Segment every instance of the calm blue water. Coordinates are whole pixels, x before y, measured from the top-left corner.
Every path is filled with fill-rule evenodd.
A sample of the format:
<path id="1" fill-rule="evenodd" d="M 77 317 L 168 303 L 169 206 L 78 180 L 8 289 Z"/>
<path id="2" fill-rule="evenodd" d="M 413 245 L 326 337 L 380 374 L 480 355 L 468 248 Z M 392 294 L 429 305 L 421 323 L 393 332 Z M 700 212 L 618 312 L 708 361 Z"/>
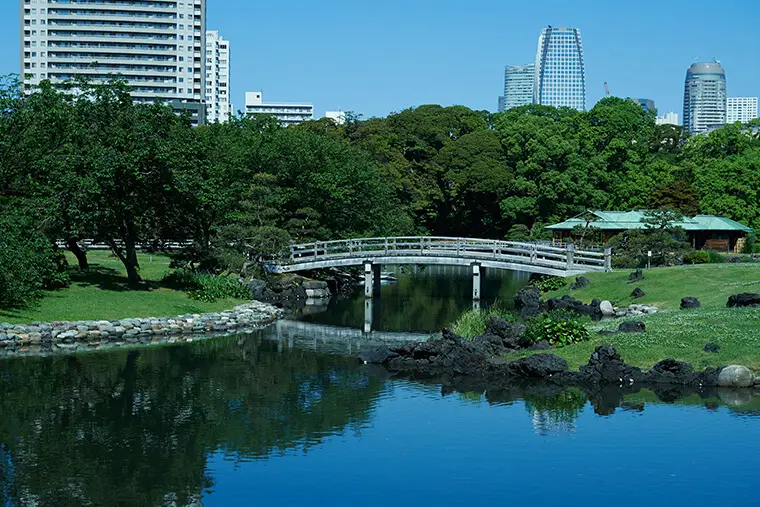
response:
<path id="1" fill-rule="evenodd" d="M 241 461 L 239 457 L 213 453 L 208 464 L 216 485 L 204 496 L 204 505 L 332 505 L 336 506 L 435 505 L 480 505 L 493 502 L 512 505 L 527 502 L 536 505 L 726 505 L 734 501 L 749 505 L 758 505 L 757 468 L 760 463 L 760 422 L 756 417 L 741 415 L 725 407 L 711 410 L 698 406 L 647 404 L 643 412 L 619 411 L 608 417 L 597 416 L 587 404 L 572 424 L 545 430 L 522 401 L 492 405 L 482 400 L 464 400 L 455 395 L 442 398 L 438 388 L 403 382 L 388 382 L 380 392 L 370 422 L 359 427 L 349 428 L 308 449 L 300 449 L 253 461 Z"/>
<path id="2" fill-rule="evenodd" d="M 636 393 L 564 391 L 548 386 L 474 386 L 442 379 L 420 383 L 393 377 L 380 368 L 360 365 L 355 357 L 381 335 L 388 339 L 408 339 L 409 335 L 351 332 L 326 325 L 363 320 L 352 297 L 331 304 L 309 322 L 285 321 L 257 333 L 172 346 L 85 354 L 68 357 L 0 360 L 0 505 L 79 506 L 229 506 L 233 505 L 316 506 L 533 505 L 759 505 L 760 392 L 715 392 L 704 398 L 688 393 L 640 391 Z M 376 315 L 380 329 L 415 331 L 439 328 L 468 306 L 466 280 L 444 283 L 433 273 L 419 283 L 401 279 L 399 286 L 384 288 L 388 309 Z M 491 299 L 515 290 L 518 281 L 489 286 Z M 423 296 L 429 288 L 436 297 Z"/>
<path id="3" fill-rule="evenodd" d="M 690 395 L 675 404 L 662 402 L 654 392 L 644 391 L 623 396 L 613 391 L 592 399 L 579 390 L 557 391 L 539 385 L 522 389 L 462 388 L 458 391 L 438 382 L 420 383 L 391 378 L 381 370 L 359 366 L 358 361 L 277 342 L 272 329 L 258 334 L 178 346 L 49 359 L 4 360 L 0 364 L 0 505 L 244 505 L 291 506 L 479 505 L 489 502 L 542 505 L 695 505 L 758 504 L 757 471 L 760 460 L 760 399 L 748 393 L 717 393 L 705 399 Z"/>

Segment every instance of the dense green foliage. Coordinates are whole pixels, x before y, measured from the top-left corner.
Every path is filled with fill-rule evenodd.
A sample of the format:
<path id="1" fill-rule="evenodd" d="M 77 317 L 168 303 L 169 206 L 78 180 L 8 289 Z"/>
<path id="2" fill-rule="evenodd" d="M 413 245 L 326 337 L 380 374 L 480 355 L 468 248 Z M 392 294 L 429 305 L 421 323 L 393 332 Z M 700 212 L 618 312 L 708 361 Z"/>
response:
<path id="1" fill-rule="evenodd" d="M 214 302 L 221 299 L 230 298 L 245 299 L 250 298 L 250 290 L 240 283 L 238 277 L 213 274 L 200 272 L 188 269 L 173 270 L 162 279 L 163 284 L 174 289 L 186 291 L 191 299 L 204 302 Z"/>
<path id="2" fill-rule="evenodd" d="M 552 311 L 526 321 L 527 328 L 525 334 L 522 339 L 524 346 L 528 346 L 540 341 L 544 340 L 554 347 L 560 348 L 569 345 L 583 342 L 590 340 L 590 335 L 584 324 L 573 314 L 562 311 Z"/>
<path id="3" fill-rule="evenodd" d="M 27 304 L 39 296 L 42 289 L 52 289 L 64 286 L 68 283 L 68 277 L 66 272 L 67 262 L 40 230 L 34 217 L 21 215 L 17 213 L 6 212 L 0 214 L 0 307 L 14 308 Z"/>
<path id="4" fill-rule="evenodd" d="M 545 225 L 593 209 L 669 209 L 689 216 L 699 212 L 724 215 L 760 229 L 760 137 L 741 125 L 729 125 L 706 136 L 691 138 L 680 127 L 655 125 L 654 116 L 631 101 L 606 97 L 587 112 L 533 105 L 495 114 L 458 107 L 427 105 L 364 121 L 351 114 L 343 126 L 324 119 L 286 128 L 272 119 L 234 119 L 230 123 L 191 128 L 188 116 L 176 116 L 167 105 L 133 103 L 124 84 L 116 81 L 98 86 L 77 82 L 78 93 L 65 93 L 43 82 L 37 93 L 22 96 L 16 83 L 5 80 L 0 85 L 0 208 L 22 203 L 40 212 L 39 230 L 50 240 L 63 240 L 85 270 L 88 262 L 76 241 L 88 237 L 108 244 L 122 262 L 133 285 L 141 281 L 137 247 L 160 249 L 169 241 L 190 241 L 176 265 L 211 273 L 244 273 L 253 265 L 282 254 L 289 242 L 397 234 L 427 234 L 523 240 L 547 238 Z M 663 232 L 624 237 L 626 265 L 642 265 L 641 251 L 661 251 L 657 264 L 671 264 L 684 253 L 673 252 L 678 235 L 666 228 L 653 227 Z M 598 243 L 601 232 L 586 227 L 575 232 L 577 243 Z"/>
<path id="5" fill-rule="evenodd" d="M 530 284 L 536 287 L 542 292 L 546 292 L 555 291 L 561 289 L 567 285 L 567 278 L 545 275 L 539 275 L 537 276 L 532 276 Z"/>

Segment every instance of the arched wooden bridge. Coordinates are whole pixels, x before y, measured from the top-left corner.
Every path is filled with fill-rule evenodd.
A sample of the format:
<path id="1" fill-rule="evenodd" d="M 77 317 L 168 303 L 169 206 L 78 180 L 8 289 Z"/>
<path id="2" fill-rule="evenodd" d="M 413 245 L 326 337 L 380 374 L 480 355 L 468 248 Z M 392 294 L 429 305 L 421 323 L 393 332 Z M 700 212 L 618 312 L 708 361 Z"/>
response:
<path id="1" fill-rule="evenodd" d="M 607 271 L 611 269 L 611 250 L 599 251 L 588 251 L 578 250 L 572 245 L 560 248 L 541 244 L 479 239 L 438 237 L 388 237 L 340 240 L 291 245 L 289 258 L 274 262 L 271 266 L 272 271 L 279 273 L 290 273 L 325 268 L 364 265 L 367 276 L 367 295 L 371 296 L 374 290 L 368 286 L 379 284 L 379 272 L 382 265 L 417 264 L 473 266 L 473 277 L 480 277 L 480 268 L 486 268 L 519 271 L 564 277 L 575 276 L 593 271 Z M 473 285 L 473 299 L 479 299 L 479 283 Z"/>

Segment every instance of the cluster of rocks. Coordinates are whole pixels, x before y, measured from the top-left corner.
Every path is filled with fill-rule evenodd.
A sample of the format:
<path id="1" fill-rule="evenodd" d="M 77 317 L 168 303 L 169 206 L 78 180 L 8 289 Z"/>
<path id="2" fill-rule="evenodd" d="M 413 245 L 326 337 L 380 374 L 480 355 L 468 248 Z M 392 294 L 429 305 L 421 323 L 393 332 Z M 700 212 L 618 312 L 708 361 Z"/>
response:
<path id="1" fill-rule="evenodd" d="M 267 304 L 254 301 L 224 312 L 155 318 L 132 318 L 115 320 L 39 323 L 24 325 L 0 324 L 0 355 L 12 355 L 30 353 L 69 351 L 80 349 L 108 348 L 117 346 L 160 343 L 167 342 L 190 341 L 195 338 L 216 336 L 253 329 L 273 322 L 281 316 L 281 310 Z"/>
<path id="2" fill-rule="evenodd" d="M 627 317 L 638 317 L 646 315 L 653 314 L 658 312 L 658 308 L 653 306 L 640 304 L 632 304 L 627 307 L 615 307 L 611 301 L 601 301 L 600 308 L 603 316 L 608 317 L 622 318 Z"/>
<path id="3" fill-rule="evenodd" d="M 736 365 L 719 368 L 708 368 L 703 371 L 695 371 L 690 364 L 672 359 L 665 359 L 646 371 L 625 363 L 615 348 L 610 345 L 602 345 L 596 348 L 588 362 L 577 371 L 570 371 L 566 360 L 553 354 L 541 353 L 514 360 L 507 360 L 502 357 L 503 351 L 511 349 L 519 340 L 515 335 L 519 332 L 518 323 L 505 326 L 501 335 L 487 334 L 474 340 L 466 340 L 447 330 L 443 332 L 442 337 L 419 343 L 412 343 L 397 347 L 384 346 L 362 355 L 360 359 L 367 363 L 382 365 L 391 370 L 409 375 L 436 376 L 467 376 L 476 377 L 487 382 L 513 382 L 527 379 L 549 381 L 558 385 L 583 387 L 608 385 L 621 386 L 668 384 L 702 388 L 723 387 L 742 388 L 760 384 L 760 377 L 755 378 L 750 370 L 743 366 Z"/>
<path id="4" fill-rule="evenodd" d="M 246 283 L 251 292 L 251 299 L 270 303 L 278 307 L 288 310 L 300 309 L 305 305 L 312 304 L 326 304 L 332 296 L 351 293 L 355 290 L 357 277 L 350 273 L 333 269 L 319 275 L 324 278 L 320 280 L 293 274 L 268 277 L 266 281 L 258 279 L 252 279 Z M 317 276 L 316 272 L 308 275 Z"/>
<path id="5" fill-rule="evenodd" d="M 595 320 L 600 320 L 604 317 L 614 317 L 618 318 L 629 317 L 637 317 L 655 313 L 659 310 L 655 306 L 632 304 L 625 308 L 615 307 L 612 302 L 594 299 L 589 305 L 567 295 L 560 298 L 554 298 L 543 301 L 540 292 L 537 288 L 529 286 L 516 293 L 514 300 L 514 306 L 523 318 L 535 317 L 547 311 L 564 310 L 572 312 L 582 316 L 588 316 Z"/>

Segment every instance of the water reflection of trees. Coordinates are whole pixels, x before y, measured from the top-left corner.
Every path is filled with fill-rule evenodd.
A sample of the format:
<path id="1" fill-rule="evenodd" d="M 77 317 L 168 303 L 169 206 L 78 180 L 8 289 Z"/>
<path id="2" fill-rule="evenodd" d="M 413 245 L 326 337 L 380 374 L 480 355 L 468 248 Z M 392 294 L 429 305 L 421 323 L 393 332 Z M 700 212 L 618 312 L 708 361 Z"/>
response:
<path id="1" fill-rule="evenodd" d="M 362 374 L 350 360 L 290 350 L 277 353 L 277 345 L 250 338 L 203 342 L 188 346 L 49 359 L 19 360 L 0 363 L 0 493 L 15 503 L 51 505 L 143 505 L 196 503 L 201 492 L 213 484 L 205 469 L 209 451 L 218 451 L 254 460 L 296 449 L 304 449 L 348 428 L 359 429 L 369 420 L 372 406 L 382 386 L 382 380 Z"/>
<path id="2" fill-rule="evenodd" d="M 472 308 L 472 273 L 468 268 L 449 266 L 415 266 L 398 276 L 398 281 L 391 286 L 384 286 L 380 297 L 375 299 L 373 305 L 373 320 L 375 329 L 387 331 L 437 332 L 445 325 L 455 320 L 466 310 Z M 333 298 L 325 312 L 303 317 L 307 321 L 346 327 L 361 328 L 364 321 L 364 296 L 359 290 L 354 296 Z M 527 275 L 507 271 L 489 270 L 482 279 L 482 290 L 487 298 L 498 298 L 502 304 L 510 304 L 514 295 L 527 281 Z"/>

